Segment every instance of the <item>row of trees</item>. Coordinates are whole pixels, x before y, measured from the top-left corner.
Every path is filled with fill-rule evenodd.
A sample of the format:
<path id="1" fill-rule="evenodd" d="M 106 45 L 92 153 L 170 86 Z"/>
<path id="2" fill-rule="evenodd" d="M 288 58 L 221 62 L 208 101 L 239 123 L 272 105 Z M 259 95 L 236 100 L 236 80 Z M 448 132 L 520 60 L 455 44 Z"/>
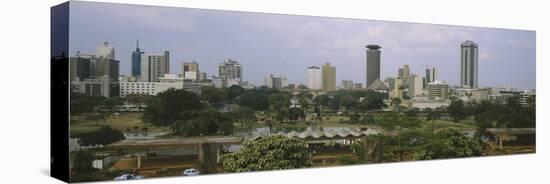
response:
<path id="1" fill-rule="evenodd" d="M 208 101 L 210 105 L 201 103 L 201 97 L 194 93 L 179 89 L 173 89 L 173 88 L 158 94 L 151 99 L 147 101 L 145 110 L 142 117 L 144 122 L 157 126 L 171 127 L 174 135 L 188 136 L 207 135 L 219 134 L 228 135 L 233 133 L 233 123 L 236 118 L 234 117 L 232 113 L 221 113 L 211 106 L 215 106 L 214 101 Z M 211 97 L 202 96 L 202 98 L 211 99 Z"/>
<path id="2" fill-rule="evenodd" d="M 527 100 L 527 105 L 521 105 L 519 102 L 519 97 L 509 97 L 504 104 L 498 103 L 494 103 L 487 101 L 475 102 L 464 102 L 459 99 L 453 99 L 448 109 L 449 115 L 453 121 L 457 122 L 472 116 L 479 127 L 479 131 L 482 132 L 487 128 L 493 127 L 524 128 L 535 127 L 536 123 L 536 112 L 535 97 L 533 96 Z"/>

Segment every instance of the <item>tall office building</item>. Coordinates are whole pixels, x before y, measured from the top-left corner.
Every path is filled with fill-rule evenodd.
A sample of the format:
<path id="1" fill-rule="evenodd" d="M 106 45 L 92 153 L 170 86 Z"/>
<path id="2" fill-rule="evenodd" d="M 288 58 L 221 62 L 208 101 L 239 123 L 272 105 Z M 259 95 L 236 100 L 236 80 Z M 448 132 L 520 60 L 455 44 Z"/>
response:
<path id="1" fill-rule="evenodd" d="M 74 57 L 70 57 L 69 62 L 71 83 L 77 88 L 73 90 L 92 96 L 103 96 L 110 97 L 119 96 L 119 81 L 118 81 L 120 66 L 120 62 L 114 59 L 114 49 L 110 46 L 108 42 L 105 42 L 96 48 L 96 55 L 82 54 L 78 51 Z"/>
<path id="2" fill-rule="evenodd" d="M 180 70 L 181 74 L 185 79 L 198 80 L 200 79 L 200 74 L 201 76 L 199 69 L 199 64 L 195 61 L 191 61 L 193 62 L 184 62 L 181 66 Z"/>
<path id="3" fill-rule="evenodd" d="M 368 45 L 365 47 L 369 49 L 366 52 L 367 57 L 366 66 L 366 72 L 367 70 L 366 79 L 366 85 L 367 87 L 371 85 L 376 79 L 380 79 L 380 67 L 381 53 L 380 48 L 382 48 L 378 45 Z"/>
<path id="4" fill-rule="evenodd" d="M 330 63 L 324 63 L 326 64 L 322 65 L 322 84 L 321 86 L 322 90 L 327 91 L 332 91 L 336 90 L 336 69 L 335 67 L 330 65 Z"/>
<path id="5" fill-rule="evenodd" d="M 426 74 L 425 79 L 426 77 L 426 83 L 431 83 L 437 80 L 438 72 L 438 70 L 434 67 L 430 67 L 432 68 L 427 68 L 426 70 Z"/>
<path id="6" fill-rule="evenodd" d="M 70 80 L 71 82 L 76 81 L 81 81 L 91 76 L 91 59 L 93 55 L 89 56 L 83 55 L 82 56 L 78 50 L 76 56 L 72 57 L 69 58 L 70 74 Z"/>
<path id="7" fill-rule="evenodd" d="M 139 42 L 140 41 L 136 40 L 136 50 L 132 52 L 131 58 L 132 62 L 132 76 L 136 77 L 141 75 L 141 55 L 145 53 L 141 51 L 139 47 Z"/>
<path id="8" fill-rule="evenodd" d="M 478 88 L 478 44 L 470 40 L 467 40 L 461 44 L 461 72 L 460 76 L 461 86 L 465 87 L 474 88 Z"/>
<path id="9" fill-rule="evenodd" d="M 141 81 L 146 82 L 158 82 L 160 78 L 164 76 L 165 74 L 169 74 L 170 69 L 169 71 L 170 56 L 169 51 L 165 51 L 164 54 L 156 55 L 149 55 L 143 54 L 141 58 Z"/>
<path id="10" fill-rule="evenodd" d="M 218 77 L 223 78 L 221 79 L 237 80 L 239 83 L 243 81 L 243 69 L 242 65 L 240 65 L 238 61 L 233 60 L 229 59 L 227 59 L 223 61 L 225 62 L 218 65 Z"/>
<path id="11" fill-rule="evenodd" d="M 317 90 L 321 89 L 321 69 L 317 66 L 309 66 L 307 72 L 307 78 L 308 82 L 307 84 L 308 88 L 313 90 Z"/>
<path id="12" fill-rule="evenodd" d="M 112 59 L 114 60 L 115 58 L 115 53 L 114 49 L 110 44 L 109 42 L 103 42 L 103 43 L 99 45 L 96 49 L 96 56 L 97 58 Z"/>
<path id="13" fill-rule="evenodd" d="M 398 76 L 406 81 L 407 81 L 410 74 L 410 72 L 409 65 L 404 65 L 403 68 L 399 68 L 398 72 Z"/>
<path id="14" fill-rule="evenodd" d="M 91 62 L 93 66 L 91 72 L 91 76 L 98 77 L 104 76 L 108 76 L 111 82 L 112 81 L 118 81 L 120 67 L 120 63 L 118 60 L 102 58 L 93 58 L 92 57 Z"/>

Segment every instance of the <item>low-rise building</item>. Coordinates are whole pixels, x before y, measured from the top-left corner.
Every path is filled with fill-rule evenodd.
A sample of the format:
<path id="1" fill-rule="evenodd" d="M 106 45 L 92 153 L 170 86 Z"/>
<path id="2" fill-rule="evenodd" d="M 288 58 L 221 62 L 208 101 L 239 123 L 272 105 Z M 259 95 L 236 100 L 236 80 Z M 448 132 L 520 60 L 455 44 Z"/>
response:
<path id="1" fill-rule="evenodd" d="M 431 83 L 428 83 L 428 98 L 431 100 L 438 100 L 447 99 L 448 97 L 449 89 L 449 85 L 444 81 L 437 81 L 437 80 Z"/>

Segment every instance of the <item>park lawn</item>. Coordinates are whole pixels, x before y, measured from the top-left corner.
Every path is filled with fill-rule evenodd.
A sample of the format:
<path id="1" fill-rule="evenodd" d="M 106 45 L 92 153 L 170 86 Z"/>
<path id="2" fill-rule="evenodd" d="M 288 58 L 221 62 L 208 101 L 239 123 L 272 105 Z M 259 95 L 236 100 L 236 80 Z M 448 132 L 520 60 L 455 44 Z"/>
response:
<path id="1" fill-rule="evenodd" d="M 424 123 L 422 123 L 421 128 L 427 130 L 432 130 L 433 123 L 435 123 L 435 126 L 436 130 L 444 129 L 449 128 L 453 128 L 461 130 L 476 130 L 477 128 L 472 122 L 467 120 L 461 121 L 456 123 L 450 120 L 435 120 L 435 122 L 433 121 L 424 121 Z"/>
<path id="2" fill-rule="evenodd" d="M 106 122 L 100 121 L 99 120 L 97 124 L 95 121 L 87 120 L 81 117 L 70 117 L 76 120 L 70 125 L 70 135 L 72 136 L 80 134 L 97 130 L 104 125 L 110 125 L 114 129 L 116 129 L 122 132 L 126 132 L 128 128 L 129 129 L 134 132 L 134 127 L 138 127 L 138 131 L 140 132 L 142 127 L 148 127 L 150 132 L 165 132 L 170 131 L 169 128 L 165 128 L 146 125 L 141 119 L 142 113 L 121 113 L 118 115 L 112 115 L 106 119 Z"/>
<path id="3" fill-rule="evenodd" d="M 339 122 L 341 121 L 345 121 L 350 119 L 348 118 L 350 117 L 341 115 L 339 116 L 324 116 L 323 119 L 323 124 L 343 124 Z M 327 120 L 326 118 L 328 117 L 329 119 Z"/>

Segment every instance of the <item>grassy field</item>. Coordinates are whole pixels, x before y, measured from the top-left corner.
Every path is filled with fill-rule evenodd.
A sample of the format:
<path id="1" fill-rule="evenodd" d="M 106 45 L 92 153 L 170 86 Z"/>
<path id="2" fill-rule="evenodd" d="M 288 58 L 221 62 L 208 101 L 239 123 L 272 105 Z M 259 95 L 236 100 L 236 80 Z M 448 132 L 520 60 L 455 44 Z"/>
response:
<path id="1" fill-rule="evenodd" d="M 74 120 L 73 121 L 70 126 L 70 134 L 73 135 L 77 135 L 77 134 L 89 132 L 97 130 L 104 125 L 109 125 L 113 128 L 118 130 L 122 132 L 126 132 L 129 128 L 132 132 L 134 129 L 134 127 L 138 127 L 139 131 L 143 127 L 148 127 L 150 132 L 164 132 L 171 131 L 167 128 L 163 128 L 151 126 L 146 125 L 141 119 L 141 113 L 121 113 L 118 115 L 112 115 L 106 119 L 106 121 L 99 120 L 98 122 L 94 121 L 88 120 L 81 116 L 74 116 L 70 118 Z"/>

